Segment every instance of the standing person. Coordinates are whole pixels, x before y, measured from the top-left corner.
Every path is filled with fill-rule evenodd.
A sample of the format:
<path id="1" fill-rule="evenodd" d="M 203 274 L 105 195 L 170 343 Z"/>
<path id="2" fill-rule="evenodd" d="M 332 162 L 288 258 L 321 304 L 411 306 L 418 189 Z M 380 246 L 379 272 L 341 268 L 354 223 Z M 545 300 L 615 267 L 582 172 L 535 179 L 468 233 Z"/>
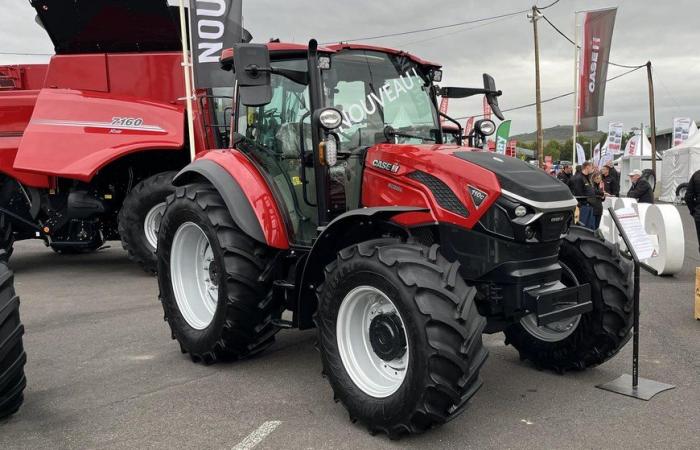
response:
<path id="1" fill-rule="evenodd" d="M 571 187 L 573 194 L 577 199 L 579 203 L 579 220 L 586 228 L 595 229 L 595 220 L 593 214 L 593 210 L 589 202 L 589 199 L 595 198 L 595 192 L 589 177 L 592 171 L 592 164 L 588 161 L 583 163 L 580 170 L 571 178 Z"/>
<path id="2" fill-rule="evenodd" d="M 591 179 L 595 195 L 595 197 L 589 199 L 589 203 L 591 206 L 593 211 L 594 223 L 596 231 L 599 228 L 603 213 L 603 201 L 605 197 L 604 191 L 602 187 L 603 183 L 601 173 L 597 172 L 591 175 Z"/>
<path id="3" fill-rule="evenodd" d="M 699 243 L 700 243 L 700 169 L 694 173 L 689 181 L 685 197 L 685 202 L 689 209 L 691 215 L 694 219 Z"/>
<path id="4" fill-rule="evenodd" d="M 617 182 L 618 190 L 618 195 L 619 197 L 620 177 L 620 173 L 615 169 L 614 164 L 612 160 L 611 160 L 607 162 L 605 166 L 608 167 L 610 175 L 614 177 Z"/>
<path id="5" fill-rule="evenodd" d="M 604 191 L 611 196 L 619 197 L 619 193 L 620 187 L 617 177 L 613 174 L 613 170 L 616 173 L 615 169 L 608 166 L 603 166 L 601 170 L 603 185 L 604 183 Z"/>
<path id="6" fill-rule="evenodd" d="M 636 199 L 640 203 L 654 203 L 653 192 L 651 185 L 645 180 L 641 178 L 642 172 L 638 169 L 636 169 L 629 173 L 630 181 L 632 185 L 628 192 L 627 197 Z"/>
<path id="7" fill-rule="evenodd" d="M 568 186 L 571 189 L 571 185 L 572 169 L 570 165 L 566 164 L 564 165 L 563 165 L 557 176 L 557 179 Z"/>

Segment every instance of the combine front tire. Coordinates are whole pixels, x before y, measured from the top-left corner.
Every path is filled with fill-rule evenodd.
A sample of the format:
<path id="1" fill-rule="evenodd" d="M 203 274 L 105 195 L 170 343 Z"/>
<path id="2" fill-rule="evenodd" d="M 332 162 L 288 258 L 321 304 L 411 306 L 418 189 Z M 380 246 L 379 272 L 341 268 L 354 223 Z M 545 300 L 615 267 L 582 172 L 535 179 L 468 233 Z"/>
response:
<path id="1" fill-rule="evenodd" d="M 4 214 L 0 214 L 0 262 L 7 262 L 13 252 L 14 236 L 12 229 L 12 225 L 8 217 Z"/>
<path id="2" fill-rule="evenodd" d="M 481 385 L 479 371 L 488 354 L 482 344 L 482 333 L 485 323 L 474 303 L 475 289 L 465 284 L 458 272 L 459 263 L 451 263 L 441 256 L 436 245 L 430 248 L 393 239 L 383 239 L 362 243 L 342 250 L 335 261 L 326 268 L 325 281 L 318 291 L 319 303 L 316 319 L 324 371 L 330 382 L 336 398 L 342 402 L 349 412 L 351 420 L 358 420 L 366 425 L 371 433 L 384 432 L 392 439 L 405 434 L 418 433 L 446 422 L 462 412 L 468 401 Z"/>
<path id="3" fill-rule="evenodd" d="M 8 416 L 16 412 L 23 402 L 23 392 L 26 385 L 26 379 L 24 373 L 24 366 L 26 362 L 26 356 L 23 348 L 22 337 L 24 329 L 19 316 L 19 299 L 15 293 L 13 285 L 13 274 L 4 263 L 0 263 L 0 419 Z"/>
<path id="4" fill-rule="evenodd" d="M 169 197 L 159 233 L 158 250 L 158 278 L 162 305 L 174 339 L 179 341 L 182 351 L 190 354 L 193 361 L 209 364 L 222 360 L 232 360 L 250 356 L 270 346 L 278 329 L 271 321 L 279 314 L 281 306 L 273 302 L 271 271 L 266 270 L 272 261 L 275 252 L 244 234 L 235 224 L 220 195 L 208 185 L 197 184 L 178 188 L 173 196 Z"/>
<path id="5" fill-rule="evenodd" d="M 128 253 L 129 259 L 141 266 L 146 272 L 155 273 L 157 268 L 156 250 L 158 235 L 158 230 L 166 205 L 165 199 L 175 191 L 172 181 L 177 172 L 165 172 L 153 176 L 142 181 L 133 188 L 124 201 L 119 214 L 118 228 L 123 247 Z"/>
<path id="6" fill-rule="evenodd" d="M 526 316 L 520 322 L 505 329 L 506 342 L 511 344 L 520 352 L 521 358 L 532 361 L 536 366 L 562 373 L 568 370 L 581 370 L 601 364 L 615 355 L 627 342 L 631 336 L 630 330 L 633 324 L 633 267 L 631 261 L 621 257 L 617 247 L 596 237 L 593 231 L 580 227 L 573 227 L 562 243 L 559 256 L 562 267 L 562 282 L 569 286 L 586 283 L 590 283 L 593 306 L 592 312 L 547 325 L 538 327 L 534 316 Z"/>

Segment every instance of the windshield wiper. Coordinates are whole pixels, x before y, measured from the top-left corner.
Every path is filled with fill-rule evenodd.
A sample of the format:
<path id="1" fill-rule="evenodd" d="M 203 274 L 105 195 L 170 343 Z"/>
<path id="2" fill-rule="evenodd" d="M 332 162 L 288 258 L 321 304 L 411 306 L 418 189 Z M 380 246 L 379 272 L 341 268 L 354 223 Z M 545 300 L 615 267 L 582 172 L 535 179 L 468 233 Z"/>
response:
<path id="1" fill-rule="evenodd" d="M 412 139 L 418 139 L 427 141 L 438 142 L 435 138 L 428 137 L 410 134 L 398 131 L 389 125 L 386 125 L 384 129 L 384 134 L 387 140 L 392 140 L 396 137 L 402 137 Z"/>

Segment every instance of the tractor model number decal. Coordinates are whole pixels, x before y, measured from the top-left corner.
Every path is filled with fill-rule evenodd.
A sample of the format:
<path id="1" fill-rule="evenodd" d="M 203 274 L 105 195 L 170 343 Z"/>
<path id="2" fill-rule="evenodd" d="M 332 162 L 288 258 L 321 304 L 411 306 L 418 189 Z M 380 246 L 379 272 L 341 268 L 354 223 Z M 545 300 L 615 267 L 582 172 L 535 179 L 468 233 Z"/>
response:
<path id="1" fill-rule="evenodd" d="M 122 127 L 133 127 L 137 128 L 143 125 L 144 121 L 142 118 L 120 117 L 112 117 L 112 125 Z"/>
<path id="2" fill-rule="evenodd" d="M 380 169 L 388 171 L 393 173 L 397 173 L 401 167 L 397 164 L 388 162 L 380 160 L 374 160 L 372 164 L 374 167 Z"/>

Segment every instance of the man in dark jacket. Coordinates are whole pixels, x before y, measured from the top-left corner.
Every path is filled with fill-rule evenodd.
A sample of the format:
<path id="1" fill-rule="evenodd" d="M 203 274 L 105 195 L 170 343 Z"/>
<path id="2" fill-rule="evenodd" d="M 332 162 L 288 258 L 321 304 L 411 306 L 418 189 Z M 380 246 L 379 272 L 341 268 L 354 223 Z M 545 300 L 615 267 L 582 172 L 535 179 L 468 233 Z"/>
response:
<path id="1" fill-rule="evenodd" d="M 694 173 L 689 181 L 685 197 L 685 202 L 689 209 L 690 213 L 694 219 L 699 243 L 700 241 L 700 169 Z"/>
<path id="2" fill-rule="evenodd" d="M 614 167 L 614 162 L 611 160 L 606 163 L 605 167 L 609 167 L 608 168 L 610 175 L 614 177 L 617 182 L 618 189 L 618 193 L 619 195 L 620 178 L 620 174 Z"/>
<path id="3" fill-rule="evenodd" d="M 611 196 L 619 197 L 619 192 L 620 188 L 618 179 L 612 172 L 616 170 L 613 167 L 612 169 L 608 166 L 603 166 L 601 170 L 605 193 Z"/>
<path id="4" fill-rule="evenodd" d="M 640 203 L 654 203 L 653 191 L 651 185 L 645 180 L 641 178 L 642 172 L 638 168 L 629 173 L 630 183 L 631 181 L 631 187 L 628 192 L 627 197 L 636 199 Z"/>
<path id="5" fill-rule="evenodd" d="M 595 198 L 596 195 L 589 177 L 593 169 L 591 162 L 584 162 L 581 167 L 571 179 L 571 187 L 573 194 L 577 199 L 579 203 L 579 221 L 588 228 L 595 229 L 595 219 L 593 213 L 593 209 L 589 203 L 589 199 Z"/>
<path id="6" fill-rule="evenodd" d="M 563 183 L 570 187 L 570 183 L 572 175 L 572 173 L 571 175 L 572 169 L 570 165 L 563 165 L 560 171 L 557 175 L 557 179 Z"/>

